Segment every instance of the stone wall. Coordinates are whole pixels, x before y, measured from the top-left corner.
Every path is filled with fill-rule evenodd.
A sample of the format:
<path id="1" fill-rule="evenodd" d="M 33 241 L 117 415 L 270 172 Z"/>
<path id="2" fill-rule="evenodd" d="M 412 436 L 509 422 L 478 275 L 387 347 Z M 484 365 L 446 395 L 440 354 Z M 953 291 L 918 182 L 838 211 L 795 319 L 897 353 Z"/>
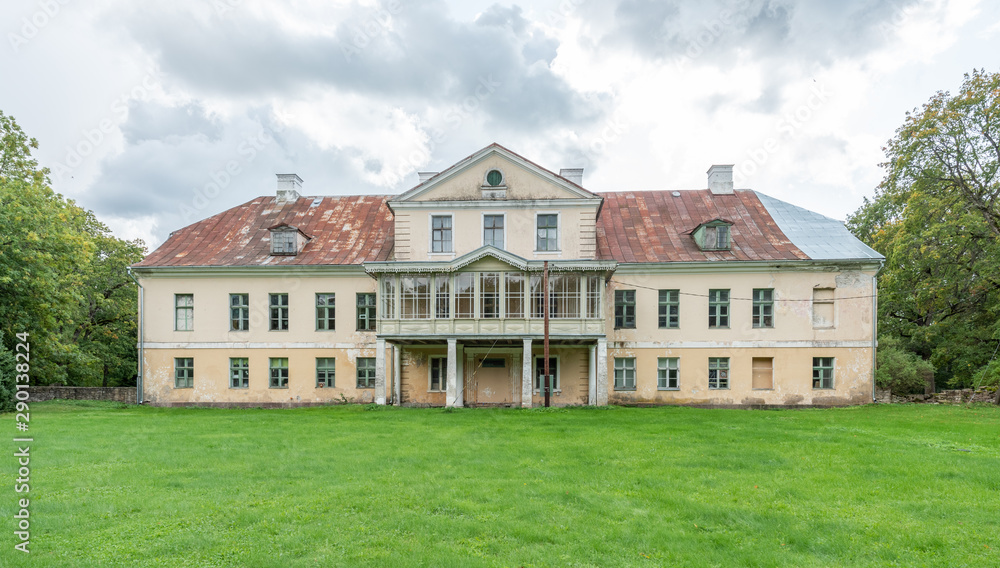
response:
<path id="1" fill-rule="evenodd" d="M 111 401 L 135 404 L 137 397 L 137 387 L 83 387 L 61 386 L 34 386 L 29 389 L 31 401 L 43 401 L 57 399 Z"/>
<path id="2" fill-rule="evenodd" d="M 982 388 L 978 390 L 968 389 L 945 390 L 931 394 L 921 394 L 900 396 L 894 395 L 889 390 L 876 390 L 876 403 L 905 403 L 960 404 L 971 402 L 984 403 L 995 403 L 996 388 Z"/>

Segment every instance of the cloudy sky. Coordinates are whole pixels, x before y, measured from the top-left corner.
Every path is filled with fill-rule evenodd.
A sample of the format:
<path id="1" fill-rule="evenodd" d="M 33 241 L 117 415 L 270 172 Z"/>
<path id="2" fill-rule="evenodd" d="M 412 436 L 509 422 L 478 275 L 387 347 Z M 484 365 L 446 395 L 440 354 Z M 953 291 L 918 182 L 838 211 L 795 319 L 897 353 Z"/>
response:
<path id="1" fill-rule="evenodd" d="M 39 161 L 53 170 L 54 189 L 96 212 L 120 237 L 144 239 L 152 250 L 173 230 L 275 189 L 275 173 L 299 173 L 307 195 L 398 193 L 415 185 L 418 171 L 437 171 L 495 141 L 550 169 L 584 167 L 584 185 L 594 191 L 703 188 L 710 164 L 735 163 L 738 184 L 843 220 L 881 180 L 882 147 L 909 111 L 940 90 L 956 90 L 965 71 L 1000 68 L 1000 3 L 983 0 L 849 0 L 835 1 L 771 0 L 550 0 L 516 3 L 470 0 L 293 1 L 280 3 L 257 0 L 180 0 L 154 3 L 117 0 L 7 0 L 0 8 L 5 44 L 0 49 L 0 107 L 40 142 Z"/>

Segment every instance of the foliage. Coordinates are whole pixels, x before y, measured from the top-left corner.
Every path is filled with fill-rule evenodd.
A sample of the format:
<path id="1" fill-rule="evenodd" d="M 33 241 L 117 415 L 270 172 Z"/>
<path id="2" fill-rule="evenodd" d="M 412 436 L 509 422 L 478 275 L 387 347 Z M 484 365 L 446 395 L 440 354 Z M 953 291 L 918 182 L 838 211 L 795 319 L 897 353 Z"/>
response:
<path id="1" fill-rule="evenodd" d="M 881 333 L 899 340 L 900 346 L 931 362 L 938 371 L 939 381 L 954 387 L 971 386 L 974 377 L 986 364 L 1000 336 L 1000 121 L 1000 75 L 977 70 L 966 77 L 958 94 L 939 92 L 920 109 L 909 114 L 886 148 L 885 176 L 873 200 L 867 201 L 847 222 L 857 236 L 887 257 L 879 283 L 879 313 Z"/>
<path id="2" fill-rule="evenodd" d="M 110 566 L 378 566 L 758 566 L 819 567 L 856 566 L 999 566 L 996 511 L 1000 509 L 1000 408 L 935 405 L 872 405 L 847 409 L 776 411 L 712 410 L 679 407 L 596 409 L 572 408 L 556 414 L 485 408 L 445 414 L 438 409 L 390 408 L 373 414 L 356 405 L 290 409 L 116 408 L 111 402 L 32 403 L 32 434 L 45 441 L 38 471 L 32 470 L 32 536 L 31 565 L 51 567 Z M 5 545 L 0 551 L 0 566 L 25 566 L 22 554 Z M 11 487 L 15 471 L 8 467 L 0 482 Z M 128 443 L 108 432 L 129 432 Z"/>
<path id="3" fill-rule="evenodd" d="M 0 112 L 0 286 L 0 330 L 4 347 L 10 351 L 16 333 L 30 333 L 32 384 L 57 384 L 115 386 L 131 382 L 136 366 L 136 289 L 125 271 L 126 266 L 141 259 L 144 252 L 141 242 L 116 239 L 94 215 L 51 189 L 48 184 L 48 169 L 40 167 L 30 153 L 39 143 L 27 137 L 13 119 Z"/>
<path id="4" fill-rule="evenodd" d="M 892 339 L 880 339 L 877 354 L 876 384 L 880 388 L 891 390 L 895 394 L 909 394 L 924 393 L 928 378 L 933 378 L 935 369 L 931 363 L 920 358 L 917 354 L 901 349 Z"/>
<path id="5" fill-rule="evenodd" d="M 15 377 L 16 365 L 16 361 L 13 353 L 6 348 L 4 342 L 0 341 L 0 412 L 11 412 L 14 408 L 16 385 Z"/>

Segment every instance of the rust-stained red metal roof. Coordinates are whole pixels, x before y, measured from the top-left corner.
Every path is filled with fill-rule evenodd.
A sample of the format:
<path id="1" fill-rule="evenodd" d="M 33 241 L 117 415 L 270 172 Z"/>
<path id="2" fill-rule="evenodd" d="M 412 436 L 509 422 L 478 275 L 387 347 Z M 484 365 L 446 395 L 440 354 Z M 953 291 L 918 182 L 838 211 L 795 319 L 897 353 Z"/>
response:
<path id="1" fill-rule="evenodd" d="M 305 265 L 358 265 L 367 261 L 385 261 L 391 258 L 394 239 L 393 215 L 386 204 L 390 196 L 301 197 L 293 202 L 278 204 L 274 196 L 260 197 L 172 233 L 165 243 L 135 266 L 142 267 Z M 270 255 L 270 235 L 268 229 L 283 224 L 293 226 L 312 237 L 296 256 Z"/>
<path id="2" fill-rule="evenodd" d="M 753 191 L 737 189 L 733 195 L 714 195 L 708 190 L 687 190 L 678 192 L 658 191 L 599 193 L 605 199 L 597 223 L 597 258 L 625 263 L 708 261 L 734 260 L 746 261 L 797 260 L 810 258 L 786 237 Z M 701 251 L 689 233 L 699 225 L 717 219 L 731 221 L 731 251 Z"/>

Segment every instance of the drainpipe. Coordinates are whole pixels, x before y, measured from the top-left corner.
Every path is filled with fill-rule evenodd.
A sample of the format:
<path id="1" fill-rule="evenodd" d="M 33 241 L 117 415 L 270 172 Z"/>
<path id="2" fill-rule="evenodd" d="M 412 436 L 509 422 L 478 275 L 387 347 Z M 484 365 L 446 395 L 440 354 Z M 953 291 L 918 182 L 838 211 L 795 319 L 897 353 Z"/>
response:
<path id="1" fill-rule="evenodd" d="M 884 265 L 884 261 L 881 261 L 878 268 L 872 278 L 872 354 L 872 392 L 873 404 L 876 400 L 876 363 L 877 347 L 878 315 L 877 308 L 878 306 L 877 277 Z"/>
<path id="2" fill-rule="evenodd" d="M 139 359 L 138 364 L 137 387 L 137 404 L 143 404 L 144 354 L 144 291 L 143 287 L 135 277 L 131 267 L 126 267 L 127 272 L 138 287 L 139 313 L 138 350 Z"/>

